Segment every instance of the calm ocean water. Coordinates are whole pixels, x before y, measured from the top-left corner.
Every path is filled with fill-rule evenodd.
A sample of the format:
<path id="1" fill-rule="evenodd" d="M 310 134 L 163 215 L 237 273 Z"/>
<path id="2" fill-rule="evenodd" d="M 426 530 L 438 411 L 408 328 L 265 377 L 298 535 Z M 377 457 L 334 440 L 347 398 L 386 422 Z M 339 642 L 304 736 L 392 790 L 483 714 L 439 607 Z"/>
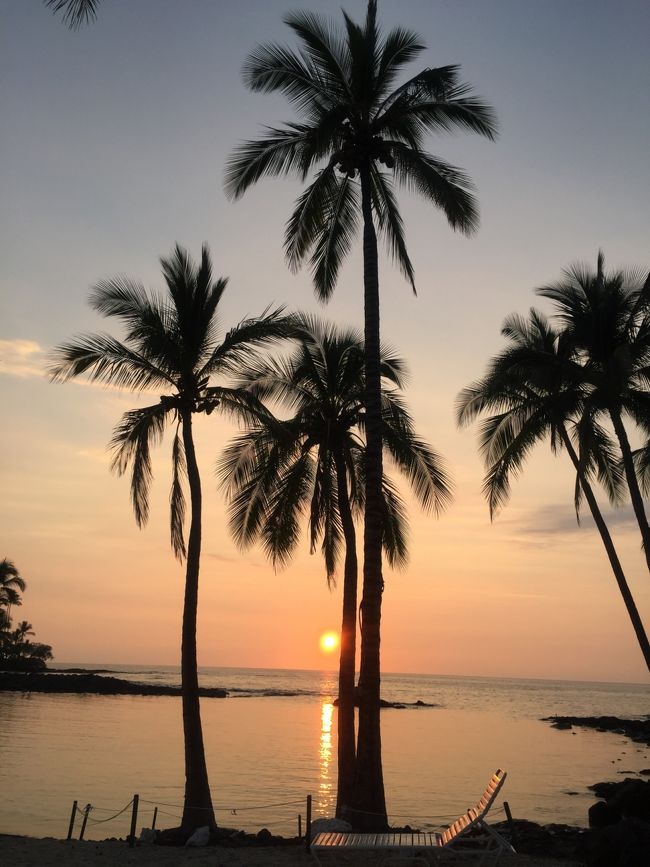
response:
<path id="1" fill-rule="evenodd" d="M 390 701 L 433 703 L 437 707 L 382 711 L 382 736 L 386 793 L 390 822 L 430 829 L 463 812 L 482 790 L 490 774 L 499 766 L 509 771 L 504 793 L 516 818 L 586 825 L 586 809 L 595 799 L 586 786 L 604 779 L 620 779 L 650 766 L 650 749 L 616 735 L 591 731 L 556 731 L 538 718 L 553 714 L 643 716 L 650 712 L 650 686 L 640 685 L 394 674 L 383 676 L 382 695 Z M 128 832 L 129 812 L 111 818 L 138 793 L 142 804 L 138 827 L 150 825 L 154 806 L 159 806 L 158 827 L 173 825 L 180 814 L 183 789 L 181 716 L 179 698 L 0 693 L 0 832 L 65 837 L 72 801 L 93 804 L 86 837 L 124 836 Z M 336 675 L 332 672 L 202 668 L 201 684 L 228 689 L 228 699 L 202 699 L 202 712 L 211 785 L 219 824 L 253 831 L 266 826 L 275 833 L 296 834 L 298 813 L 304 816 L 306 794 L 313 795 L 315 815 L 332 815 L 336 788 Z M 119 676 L 145 683 L 179 684 L 177 667 L 82 666 L 86 668 L 109 668 Z M 503 814 L 500 801 L 494 818 Z"/>

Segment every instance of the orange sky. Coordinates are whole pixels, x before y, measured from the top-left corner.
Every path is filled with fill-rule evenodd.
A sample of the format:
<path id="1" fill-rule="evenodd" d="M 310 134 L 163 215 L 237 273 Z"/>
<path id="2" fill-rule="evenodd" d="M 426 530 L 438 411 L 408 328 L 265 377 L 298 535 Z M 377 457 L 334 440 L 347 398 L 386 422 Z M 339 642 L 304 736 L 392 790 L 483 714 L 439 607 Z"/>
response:
<path id="1" fill-rule="evenodd" d="M 307 273 L 290 275 L 281 255 L 283 226 L 300 185 L 290 181 L 265 181 L 234 206 L 220 190 L 224 160 L 237 140 L 257 133 L 260 125 L 292 117 L 283 101 L 246 92 L 238 74 L 243 57 L 260 39 L 286 38 L 281 20 L 285 2 L 243 0 L 225 12 L 222 4 L 190 3 L 180 19 L 174 4 L 105 2 L 93 27 L 72 35 L 38 3 L 9 3 L 2 9 L 12 40 L 1 54 L 4 86 L 2 186 L 6 205 L 0 218 L 3 300 L 0 376 L 5 417 L 3 431 L 2 555 L 13 559 L 30 586 L 17 616 L 32 621 L 40 640 L 53 644 L 57 661 L 176 663 L 179 655 L 183 569 L 172 557 L 168 537 L 169 441 L 157 453 L 150 525 L 141 533 L 131 515 L 127 481 L 109 475 L 106 447 L 114 423 L 135 398 L 80 384 L 52 385 L 42 376 L 48 350 L 77 332 L 107 326 L 85 304 L 90 285 L 119 272 L 160 287 L 158 261 L 177 239 L 197 256 L 203 241 L 210 243 L 216 272 L 232 278 L 223 303 L 224 327 L 275 302 L 324 314 L 340 323 L 361 323 L 361 261 L 358 247 L 342 271 L 335 297 L 325 311 L 315 302 Z M 406 396 L 420 432 L 446 457 L 456 485 L 455 502 L 439 521 L 411 510 L 411 563 L 405 572 L 386 574 L 383 628 L 383 667 L 391 671 L 643 681 L 649 679 L 600 542 L 588 519 L 577 529 L 572 511 L 573 479 L 565 457 L 554 459 L 541 447 L 514 485 L 511 503 L 491 526 L 480 490 L 483 470 L 476 453 L 476 431 L 454 428 L 454 398 L 502 345 L 498 330 L 505 315 L 536 303 L 532 288 L 558 278 L 563 267 L 579 258 L 593 263 L 601 245 L 611 266 L 643 264 L 647 253 L 648 125 L 647 4 L 544 3 L 458 4 L 382 1 L 379 9 L 388 27 L 398 22 L 423 32 L 430 46 L 421 65 L 461 62 L 465 76 L 498 110 L 502 131 L 497 144 L 463 136 L 432 141 L 431 151 L 464 167 L 477 184 L 483 225 L 473 240 L 454 235 L 438 214 L 405 194 L 402 209 L 418 281 L 417 299 L 387 260 L 381 259 L 382 333 L 407 359 L 412 373 Z M 199 638 L 200 661 L 207 665 L 319 668 L 337 663 L 318 649 L 321 632 L 339 627 L 340 592 L 328 592 L 320 556 L 309 556 L 306 538 L 291 567 L 275 575 L 259 548 L 241 555 L 229 537 L 213 473 L 215 455 L 234 429 L 215 415 L 197 425 L 205 507 Z M 613 533 L 642 615 L 650 629 L 650 584 L 628 509 L 613 516 Z M 339 2 L 297 3 L 339 16 Z M 345 6 L 357 17 L 365 4 L 352 0 Z"/>

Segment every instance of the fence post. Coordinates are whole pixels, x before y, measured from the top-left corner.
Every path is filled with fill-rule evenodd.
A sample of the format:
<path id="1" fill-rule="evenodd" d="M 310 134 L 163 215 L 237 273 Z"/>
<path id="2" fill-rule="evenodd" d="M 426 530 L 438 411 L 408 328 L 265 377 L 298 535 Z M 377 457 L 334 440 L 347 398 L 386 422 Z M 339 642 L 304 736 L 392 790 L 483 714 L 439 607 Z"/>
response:
<path id="1" fill-rule="evenodd" d="M 71 840 L 76 816 L 78 802 L 76 799 L 73 803 L 67 836 L 67 840 Z"/>
<path id="2" fill-rule="evenodd" d="M 155 830 L 156 822 L 157 820 L 158 808 L 157 805 L 154 809 L 153 817 L 152 822 L 152 827 L 151 825 L 152 830 Z"/>
<path id="3" fill-rule="evenodd" d="M 302 815 L 298 813 L 298 839 L 302 838 Z"/>
<path id="4" fill-rule="evenodd" d="M 132 813 L 130 831 L 128 839 L 129 845 L 132 849 L 135 845 L 135 838 L 136 830 L 139 799 L 139 794 L 134 794 L 133 799 Z"/>
<path id="5" fill-rule="evenodd" d="M 79 840 L 83 840 L 84 835 L 89 813 L 91 809 L 91 804 L 88 803 L 84 809 L 84 814 L 80 832 Z"/>
<path id="6" fill-rule="evenodd" d="M 307 794 L 306 809 L 306 828 L 305 843 L 307 851 L 311 850 L 310 849 L 311 839 L 311 826 L 312 804 L 312 796 Z"/>

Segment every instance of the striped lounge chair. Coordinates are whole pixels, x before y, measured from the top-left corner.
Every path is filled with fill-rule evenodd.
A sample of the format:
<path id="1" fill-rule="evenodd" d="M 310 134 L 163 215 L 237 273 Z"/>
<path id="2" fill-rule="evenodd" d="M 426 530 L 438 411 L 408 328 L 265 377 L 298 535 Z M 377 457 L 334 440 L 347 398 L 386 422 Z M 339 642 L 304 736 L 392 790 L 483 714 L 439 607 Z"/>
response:
<path id="1" fill-rule="evenodd" d="M 441 832 L 422 833 L 416 832 L 398 832 L 378 834 L 345 832 L 321 832 L 310 842 L 310 850 L 320 867 L 325 867 L 326 862 L 341 863 L 349 852 L 380 856 L 372 861 L 378 865 L 393 861 L 422 862 L 429 867 L 453 855 L 453 864 L 468 860 L 477 865 L 496 865 L 504 851 L 514 852 L 513 847 L 495 830 L 486 823 L 486 817 L 506 778 L 506 772 L 499 769 L 494 773 L 480 799 L 462 815 Z"/>

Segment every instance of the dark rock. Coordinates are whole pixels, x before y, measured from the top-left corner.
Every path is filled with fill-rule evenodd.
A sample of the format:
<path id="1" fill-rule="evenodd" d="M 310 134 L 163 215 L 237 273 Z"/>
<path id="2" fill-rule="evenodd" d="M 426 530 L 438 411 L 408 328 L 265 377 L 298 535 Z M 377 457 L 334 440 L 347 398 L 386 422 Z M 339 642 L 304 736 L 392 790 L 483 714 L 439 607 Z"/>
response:
<path id="1" fill-rule="evenodd" d="M 650 847 L 650 823 L 638 819 L 628 818 L 621 821 L 614 825 L 591 831 L 586 839 L 582 855 L 587 867 L 648 867 Z"/>
<path id="2" fill-rule="evenodd" d="M 0 673 L 0 691 L 17 691 L 28 692 L 123 695 L 181 696 L 181 687 L 135 683 L 117 678 L 88 673 L 84 674 L 60 674 L 51 672 L 49 673 L 24 674 L 14 673 Z M 212 697 L 223 698 L 227 696 L 227 691 L 219 688 L 210 688 L 200 687 L 199 694 L 203 697 Z"/>
<path id="3" fill-rule="evenodd" d="M 573 859 L 582 846 L 582 842 L 587 830 L 566 825 L 552 824 L 542 826 L 536 823 L 525 820 L 514 820 L 510 823 L 506 822 L 496 823 L 494 828 L 503 836 L 510 841 L 519 854 L 538 855 L 560 859 Z"/>
<path id="4" fill-rule="evenodd" d="M 634 817 L 650 822 L 650 780 L 646 781 L 633 778 L 627 778 L 622 781 L 598 783 L 588 787 L 600 798 L 605 800 L 608 806 L 618 813 L 619 818 Z"/>
<path id="5" fill-rule="evenodd" d="M 613 807 L 604 801 L 598 801 L 589 808 L 588 815 L 589 827 L 595 829 L 599 829 L 613 825 L 620 821 L 621 817 L 620 813 Z"/>
<path id="6" fill-rule="evenodd" d="M 582 727 L 595 729 L 602 732 L 609 732 L 623 735 L 636 742 L 650 745 L 650 718 L 638 719 L 623 719 L 613 716 L 589 717 L 576 717 L 552 716 L 541 719 L 551 723 L 553 727 L 560 729 L 567 729 L 574 725 Z"/>
<path id="7" fill-rule="evenodd" d="M 400 702 L 392 702 L 384 699 L 380 699 L 380 708 L 385 709 L 395 709 L 418 708 L 425 707 L 427 708 L 440 707 L 440 705 L 432 703 L 427 703 L 420 700 L 413 702 L 402 703 Z M 339 702 L 338 698 L 333 701 L 333 706 L 338 707 Z M 359 698 L 355 697 L 355 706 L 359 708 Z"/>

